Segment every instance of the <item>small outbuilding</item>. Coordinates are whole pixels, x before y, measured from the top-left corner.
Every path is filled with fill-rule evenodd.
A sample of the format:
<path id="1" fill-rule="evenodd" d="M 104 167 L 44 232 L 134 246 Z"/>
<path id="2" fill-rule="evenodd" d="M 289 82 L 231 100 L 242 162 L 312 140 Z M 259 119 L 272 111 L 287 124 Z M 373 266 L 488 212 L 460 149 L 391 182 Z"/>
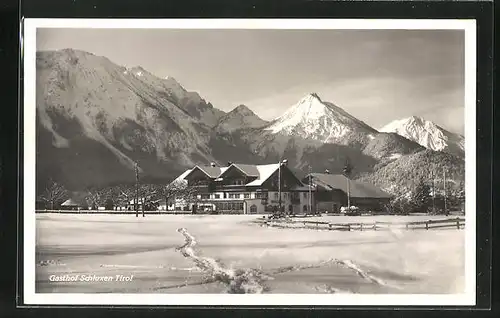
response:
<path id="1" fill-rule="evenodd" d="M 345 176 L 340 174 L 320 173 L 312 173 L 304 178 L 302 182 L 307 183 L 310 179 L 315 189 L 314 193 L 317 204 L 318 211 L 323 212 L 339 213 L 341 208 L 347 206 L 348 198 L 349 193 L 350 205 L 358 207 L 360 211 L 366 211 L 379 212 L 384 211 L 391 199 L 391 195 L 379 188 L 371 184 L 349 179 Z"/>
<path id="2" fill-rule="evenodd" d="M 85 207 L 84 205 L 78 202 L 77 201 L 77 200 L 70 198 L 62 203 L 61 205 L 61 209 L 66 210 L 77 210 L 84 209 Z"/>

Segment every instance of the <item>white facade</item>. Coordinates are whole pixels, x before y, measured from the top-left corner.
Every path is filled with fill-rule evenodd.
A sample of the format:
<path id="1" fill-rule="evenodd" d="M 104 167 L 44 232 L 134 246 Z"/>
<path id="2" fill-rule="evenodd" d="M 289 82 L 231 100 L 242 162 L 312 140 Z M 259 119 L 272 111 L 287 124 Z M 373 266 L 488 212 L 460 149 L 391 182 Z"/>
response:
<path id="1" fill-rule="evenodd" d="M 275 191 L 263 192 L 220 192 L 207 193 L 197 196 L 197 201 L 198 210 L 205 212 L 218 210 L 217 206 L 219 202 L 230 203 L 243 203 L 243 214 L 265 214 L 271 212 L 266 210 L 266 206 L 273 206 L 278 207 L 279 203 L 279 192 Z M 281 205 L 285 212 L 304 213 L 309 211 L 309 192 L 281 192 Z M 173 211 L 191 211 L 194 203 L 181 199 L 176 199 L 174 203 L 161 208 Z M 292 200 L 292 195 L 296 195 L 296 199 Z"/>

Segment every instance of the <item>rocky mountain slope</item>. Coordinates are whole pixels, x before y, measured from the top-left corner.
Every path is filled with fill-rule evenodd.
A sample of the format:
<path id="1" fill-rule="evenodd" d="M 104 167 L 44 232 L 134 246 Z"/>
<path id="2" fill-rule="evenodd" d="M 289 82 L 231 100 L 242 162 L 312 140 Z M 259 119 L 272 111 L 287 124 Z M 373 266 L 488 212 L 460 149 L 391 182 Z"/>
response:
<path id="1" fill-rule="evenodd" d="M 247 106 L 243 105 L 239 105 L 228 113 L 221 117 L 218 122 L 215 128 L 217 131 L 222 133 L 227 132 L 232 132 L 236 130 L 247 128 L 259 128 L 265 126 L 268 122 L 264 120 L 259 117 L 251 110 Z"/>
<path id="2" fill-rule="evenodd" d="M 131 74 L 155 90 L 157 94 L 184 110 L 191 116 L 208 126 L 212 127 L 216 125 L 221 117 L 226 114 L 222 111 L 214 107 L 211 103 L 207 102 L 196 92 L 189 92 L 179 83 L 172 77 L 160 78 L 156 76 L 139 66 L 124 71 L 124 74 Z"/>
<path id="3" fill-rule="evenodd" d="M 416 142 L 426 148 L 437 151 L 444 151 L 458 155 L 464 155 L 465 143 L 465 138 L 461 135 L 450 132 L 430 121 L 416 116 L 411 116 L 411 117 L 393 121 L 379 130 L 382 132 L 394 132 L 408 139 Z"/>
<path id="4" fill-rule="evenodd" d="M 370 155 L 375 158 L 380 159 L 396 159 L 404 155 L 418 152 L 426 149 L 417 143 L 399 135 L 395 133 L 385 133 L 381 132 L 370 136 L 370 140 L 363 149 L 363 153 Z"/>
<path id="5" fill-rule="evenodd" d="M 331 173 L 340 173 L 347 160 L 353 165 L 353 178 L 363 177 L 385 187 L 412 181 L 411 171 L 414 164 L 417 175 L 423 175 L 428 167 L 421 166 L 435 160 L 442 163 L 438 168 L 460 169 L 461 159 L 452 155 L 449 160 L 439 159 L 448 154 L 425 149 L 416 142 L 399 134 L 379 132 L 332 103 L 324 101 L 316 94 L 309 94 L 290 107 L 278 118 L 270 122 L 264 121 L 244 105 L 239 106 L 227 114 L 214 107 L 197 93 L 188 91 L 172 77 L 160 78 L 140 67 L 126 68 L 115 64 L 107 58 L 76 50 L 63 50 L 37 53 L 36 107 L 37 111 L 37 185 L 40 190 L 47 179 L 54 178 L 72 190 L 79 190 L 88 186 L 102 186 L 115 183 L 130 182 L 135 179 L 134 164 L 138 163 L 142 179 L 166 182 L 196 164 L 206 165 L 213 161 L 224 166 L 228 161 L 246 163 L 269 163 L 288 158 L 290 168 L 301 176 L 308 172 L 310 166 L 314 172 L 329 169 Z M 425 145 L 438 145 L 437 140 Z"/>
<path id="6" fill-rule="evenodd" d="M 213 136 L 209 126 L 217 121 L 220 112 L 200 98 L 198 94 L 185 91 L 178 83 L 171 79 L 160 79 L 138 68 L 128 70 L 111 62 L 107 58 L 80 51 L 68 49 L 58 51 L 37 53 L 37 124 L 38 144 L 37 170 L 56 171 L 68 185 L 76 186 L 134 178 L 133 167 L 136 160 L 143 175 L 153 175 L 159 177 L 169 177 L 189 166 L 199 162 L 215 161 L 208 144 Z M 207 120 L 207 124 L 198 120 L 197 116 Z"/>

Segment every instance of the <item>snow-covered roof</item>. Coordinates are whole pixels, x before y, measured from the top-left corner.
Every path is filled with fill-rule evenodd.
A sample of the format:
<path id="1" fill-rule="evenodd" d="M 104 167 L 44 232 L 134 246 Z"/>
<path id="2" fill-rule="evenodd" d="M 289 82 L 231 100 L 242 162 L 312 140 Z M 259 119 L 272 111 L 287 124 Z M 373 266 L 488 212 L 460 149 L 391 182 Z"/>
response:
<path id="1" fill-rule="evenodd" d="M 349 191 L 351 197 L 368 198 L 389 198 L 392 196 L 381 189 L 371 184 L 354 180 L 349 180 Z M 346 193 L 348 192 L 347 185 L 347 178 L 343 175 L 335 174 L 313 173 L 311 175 L 313 183 L 328 190 L 339 189 Z"/>
<path id="2" fill-rule="evenodd" d="M 250 186 L 258 186 L 263 184 L 266 180 L 270 178 L 273 173 L 279 168 L 279 163 L 274 163 L 276 164 L 259 165 L 255 165 L 256 168 L 259 174 L 259 176 L 254 180 L 247 184 L 245 185 Z"/>
<path id="3" fill-rule="evenodd" d="M 68 199 L 64 202 L 60 205 L 63 206 L 80 206 L 81 204 L 70 198 L 71 199 Z"/>
<path id="4" fill-rule="evenodd" d="M 208 176 L 212 178 L 216 178 L 218 177 L 225 172 L 228 168 L 229 167 L 220 167 L 204 166 L 200 166 L 198 165 L 193 168 L 187 170 L 177 177 L 173 182 L 185 181 L 185 178 L 193 171 L 197 168 L 203 172 Z"/>
<path id="5" fill-rule="evenodd" d="M 233 166 L 237 168 L 247 175 L 248 176 L 255 177 L 259 177 L 260 174 L 258 169 L 256 165 L 244 164 L 233 164 Z"/>
<path id="6" fill-rule="evenodd" d="M 240 164 L 236 164 L 232 163 L 229 167 L 215 167 L 197 166 L 193 169 L 189 169 L 179 176 L 174 182 L 183 180 L 197 167 L 206 174 L 217 181 L 221 181 L 224 173 L 230 167 L 233 166 L 241 171 L 249 177 L 253 177 L 257 178 L 245 185 L 248 186 L 259 186 L 269 178 L 279 167 L 278 163 L 273 164 L 261 165 Z"/>
<path id="7" fill-rule="evenodd" d="M 184 179 L 192 170 L 193 169 L 188 169 L 179 176 L 172 182 L 175 182 L 184 181 Z"/>
<path id="8" fill-rule="evenodd" d="M 216 178 L 226 170 L 224 169 L 228 169 L 224 167 L 203 166 L 199 166 L 199 165 L 192 169 L 193 170 L 197 168 L 204 172 L 206 175 L 212 178 Z"/>

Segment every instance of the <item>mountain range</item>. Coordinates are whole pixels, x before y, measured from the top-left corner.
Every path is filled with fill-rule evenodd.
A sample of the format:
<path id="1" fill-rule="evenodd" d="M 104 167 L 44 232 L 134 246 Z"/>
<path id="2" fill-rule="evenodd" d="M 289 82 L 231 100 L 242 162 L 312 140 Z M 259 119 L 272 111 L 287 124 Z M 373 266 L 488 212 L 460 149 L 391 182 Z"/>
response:
<path id="1" fill-rule="evenodd" d="M 426 148 L 437 151 L 444 151 L 458 155 L 463 155 L 465 148 L 465 138 L 461 135 L 452 133 L 430 121 L 416 116 L 411 116 L 411 117 L 393 121 L 382 128 L 378 131 L 385 132 L 394 132 L 408 139 L 416 142 Z"/>
<path id="2" fill-rule="evenodd" d="M 126 68 L 94 54 L 71 49 L 37 52 L 36 68 L 37 154 L 37 192 L 50 177 L 60 182 L 70 189 L 82 189 L 89 186 L 99 186 L 134 181 L 134 164 L 138 162 L 141 178 L 154 182 L 171 180 L 187 168 L 197 164 L 216 164 L 225 165 L 228 161 L 246 163 L 270 163 L 286 157 L 291 168 L 300 175 L 308 172 L 310 166 L 314 171 L 341 171 L 347 160 L 354 166 L 353 178 L 375 175 L 385 167 L 418 155 L 426 151 L 436 160 L 452 165 L 463 161 L 463 137 L 447 131 L 431 122 L 416 117 L 393 122 L 379 131 L 356 118 L 335 104 L 323 100 L 315 93 L 307 94 L 276 119 L 268 122 L 262 119 L 245 105 L 240 105 L 227 113 L 215 107 L 196 92 L 188 91 L 172 77 L 161 78 L 140 67 Z"/>

